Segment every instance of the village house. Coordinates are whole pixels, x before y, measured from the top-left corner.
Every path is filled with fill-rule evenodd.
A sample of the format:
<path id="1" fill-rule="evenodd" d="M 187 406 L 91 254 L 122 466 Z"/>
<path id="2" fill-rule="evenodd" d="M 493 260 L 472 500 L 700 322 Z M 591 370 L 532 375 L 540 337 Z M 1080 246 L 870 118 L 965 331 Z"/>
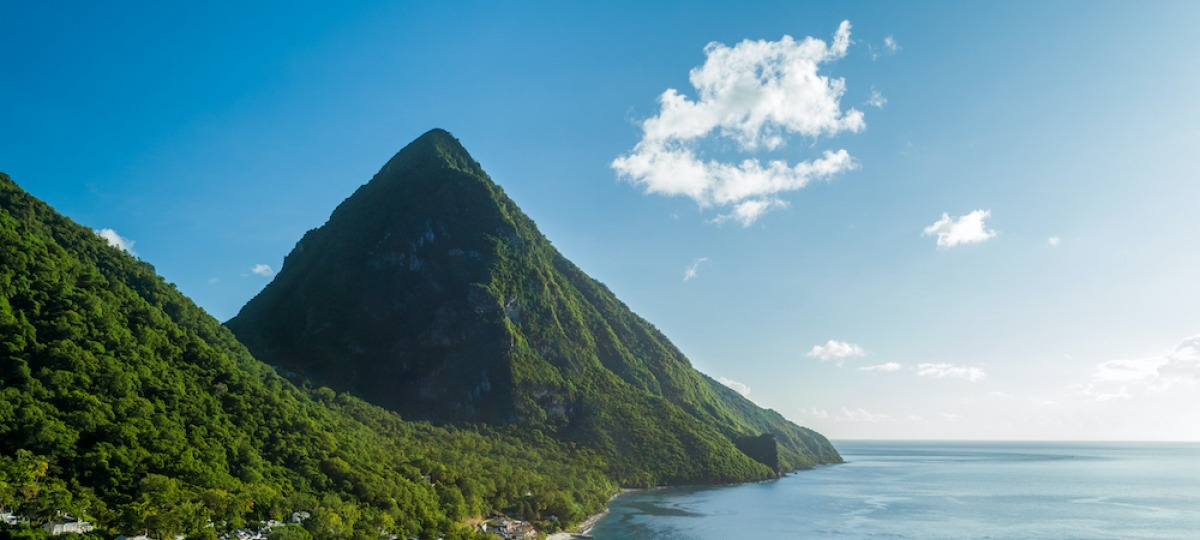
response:
<path id="1" fill-rule="evenodd" d="M 48 522 L 41 527 L 52 536 L 69 533 L 83 534 L 94 530 L 94 526 L 89 522 L 76 519 L 64 514 L 61 519 Z"/>

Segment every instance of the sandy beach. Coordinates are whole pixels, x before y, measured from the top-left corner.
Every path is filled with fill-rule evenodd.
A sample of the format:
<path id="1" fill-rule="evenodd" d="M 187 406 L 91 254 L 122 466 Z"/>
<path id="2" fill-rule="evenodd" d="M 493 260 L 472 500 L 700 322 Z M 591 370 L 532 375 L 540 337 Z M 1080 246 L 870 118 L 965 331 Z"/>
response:
<path id="1" fill-rule="evenodd" d="M 547 536 L 545 540 L 570 540 L 576 535 L 586 535 L 598 521 L 609 513 L 607 506 L 602 512 L 590 516 L 577 526 L 573 528 L 573 531 L 555 533 Z M 618 496 L 622 494 L 639 490 L 640 489 L 626 488 L 612 495 L 609 500 L 609 503 Z"/>
<path id="2" fill-rule="evenodd" d="M 577 534 L 587 534 L 598 520 L 602 518 L 608 514 L 607 507 L 604 511 L 590 516 L 583 522 L 575 528 L 573 532 L 559 532 L 547 536 L 547 540 L 571 540 Z"/>

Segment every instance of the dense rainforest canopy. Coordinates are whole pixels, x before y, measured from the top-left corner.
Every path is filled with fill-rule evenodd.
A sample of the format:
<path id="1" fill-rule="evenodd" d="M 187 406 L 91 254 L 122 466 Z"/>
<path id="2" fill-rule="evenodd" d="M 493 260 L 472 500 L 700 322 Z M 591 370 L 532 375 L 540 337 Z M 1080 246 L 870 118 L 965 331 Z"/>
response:
<path id="1" fill-rule="evenodd" d="M 380 530 L 424 538 L 473 536 L 463 519 L 495 509 L 542 522 L 544 527 L 577 521 L 600 509 L 617 487 L 604 474 L 605 464 L 596 456 L 533 431 L 476 426 L 457 428 L 403 421 L 396 415 L 329 388 L 297 387 L 251 356 L 225 328 L 154 273 L 154 268 L 111 246 L 93 232 L 59 215 L 0 174 L 0 507 L 32 518 L 34 526 L 62 511 L 94 520 L 105 534 L 146 531 L 159 538 L 184 533 L 199 537 L 303 510 L 314 514 L 304 525 L 317 538 L 378 537 Z"/>
<path id="2" fill-rule="evenodd" d="M 467 520 L 496 512 L 533 521 L 543 531 L 566 527 L 601 509 L 619 486 L 736 482 L 771 478 L 782 472 L 841 460 L 827 439 L 753 403 L 694 369 L 669 340 L 556 250 L 450 134 L 436 129 L 409 145 L 337 209 L 326 225 L 305 235 L 271 284 L 224 327 L 154 272 L 153 268 L 58 213 L 0 173 L 0 509 L 30 518 L 32 527 L 68 514 L 95 522 L 97 538 L 123 533 L 204 538 L 301 511 L 311 514 L 300 527 L 278 528 L 278 537 L 378 538 L 382 535 L 458 538 L 480 536 Z M 6 532 L 34 536 L 44 534 L 26 525 Z"/>

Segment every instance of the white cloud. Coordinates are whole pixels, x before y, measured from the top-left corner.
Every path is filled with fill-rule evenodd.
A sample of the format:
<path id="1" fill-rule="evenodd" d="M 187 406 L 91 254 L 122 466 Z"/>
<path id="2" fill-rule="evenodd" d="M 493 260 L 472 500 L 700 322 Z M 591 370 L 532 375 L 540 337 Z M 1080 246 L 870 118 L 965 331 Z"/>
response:
<path id="1" fill-rule="evenodd" d="M 896 372 L 902 368 L 901 364 L 894 362 L 889 362 L 877 365 L 860 367 L 856 371 L 867 371 L 890 372 Z"/>
<path id="2" fill-rule="evenodd" d="M 269 265 L 263 264 L 255 264 L 250 270 L 250 272 L 256 275 L 268 277 L 273 275 L 274 273 L 273 269 Z"/>
<path id="3" fill-rule="evenodd" d="M 95 234 L 106 240 L 110 245 L 135 256 L 137 255 L 133 248 L 136 241 L 120 236 L 114 229 L 108 228 L 94 230 Z"/>
<path id="4" fill-rule="evenodd" d="M 946 363 L 922 363 L 917 366 L 917 375 L 925 377 L 936 378 L 955 378 L 962 379 L 973 382 L 977 382 L 986 378 L 986 373 L 982 368 L 966 366 L 962 366 Z"/>
<path id="5" fill-rule="evenodd" d="M 941 413 L 941 417 L 946 420 L 952 421 L 956 421 L 962 419 L 962 415 L 957 414 L 953 413 L 948 413 L 945 412 Z"/>
<path id="6" fill-rule="evenodd" d="M 817 358 L 822 361 L 837 360 L 839 367 L 846 358 L 865 356 L 866 352 L 861 346 L 852 343 L 836 341 L 831 339 L 826 344 L 813 346 L 811 350 L 807 353 L 807 357 Z"/>
<path id="7" fill-rule="evenodd" d="M 869 96 L 866 105 L 878 108 L 883 108 L 886 104 L 888 100 L 876 89 L 872 88 Z"/>
<path id="8" fill-rule="evenodd" d="M 219 278 L 214 276 L 210 278 L 206 281 L 210 284 L 216 284 L 219 282 Z"/>
<path id="9" fill-rule="evenodd" d="M 749 386 L 744 383 L 723 377 L 718 377 L 718 382 L 736 391 L 744 397 L 749 397 L 751 390 Z"/>
<path id="10" fill-rule="evenodd" d="M 779 150 L 791 134 L 814 138 L 864 130 L 863 113 L 853 108 L 843 112 L 840 101 L 846 90 L 844 79 L 819 74 L 820 65 L 843 58 L 850 44 L 850 24 L 846 20 L 838 27 L 832 43 L 810 37 L 798 41 L 787 35 L 778 41 L 746 40 L 731 47 L 714 42 L 705 47 L 706 60 L 702 66 L 692 69 L 688 77 L 698 96 L 694 100 L 670 88 L 659 97 L 660 111 L 642 123 L 643 137 L 629 154 L 616 158 L 611 164 L 620 176 L 643 188 L 647 193 L 689 197 L 702 207 L 733 206 L 733 211 L 717 218 L 717 223 L 733 219 L 747 227 L 768 210 L 785 206 L 776 195 L 805 187 L 810 181 L 828 178 L 857 166 L 846 150 L 825 150 L 821 157 L 792 164 L 782 160 L 761 161 L 750 156 L 735 164 L 702 157 L 697 146 L 713 135 L 733 141 L 742 152 L 749 153 L 760 149 Z"/>
<path id="11" fill-rule="evenodd" d="M 1047 239 L 1047 244 L 1052 247 L 1058 247 L 1061 243 L 1060 237 L 1056 236 L 1052 236 Z"/>
<path id="12" fill-rule="evenodd" d="M 893 36 L 889 35 L 884 38 L 883 42 L 884 46 L 884 50 L 890 54 L 895 54 L 900 50 L 900 46 L 898 44 L 895 40 Z"/>
<path id="13" fill-rule="evenodd" d="M 804 408 L 800 409 L 801 413 L 817 418 L 824 419 L 830 417 L 828 411 L 814 407 L 810 408 Z"/>
<path id="14" fill-rule="evenodd" d="M 892 420 L 892 416 L 885 413 L 873 413 L 862 408 L 850 409 L 843 405 L 841 414 L 836 418 L 839 420 L 858 422 L 879 422 Z"/>
<path id="15" fill-rule="evenodd" d="M 1165 392 L 1179 383 L 1194 383 L 1200 380 L 1200 334 L 1183 340 L 1170 351 L 1162 354 L 1142 358 L 1123 360 L 1112 360 L 1098 364 L 1093 374 L 1091 384 L 1081 385 L 1077 393 L 1096 401 L 1106 401 L 1132 398 L 1136 394 L 1155 394 Z"/>
<path id="16" fill-rule="evenodd" d="M 938 248 L 951 248 L 961 244 L 981 243 L 994 237 L 998 234 L 995 230 L 987 230 L 984 220 L 991 215 L 990 210 L 976 210 L 966 215 L 952 218 L 944 212 L 942 218 L 924 229 L 923 236 L 936 235 Z"/>
<path id="17" fill-rule="evenodd" d="M 885 55 L 895 55 L 901 48 L 892 35 L 884 37 L 880 50 L 873 45 L 868 44 L 869 55 L 872 61 L 874 61 Z"/>
<path id="18" fill-rule="evenodd" d="M 1170 377 L 1194 380 L 1200 379 L 1200 334 L 1184 340 L 1172 351 L 1166 355 L 1167 363 L 1160 370 L 1160 374 Z"/>
<path id="19" fill-rule="evenodd" d="M 698 277 L 698 272 L 699 266 L 709 260 L 707 257 L 693 259 L 693 260 L 685 269 L 683 280 L 685 282 Z"/>
<path id="20" fill-rule="evenodd" d="M 784 201 L 777 199 L 752 199 L 734 205 L 733 209 L 730 213 L 719 215 L 711 221 L 719 225 L 732 220 L 741 223 L 743 227 L 748 227 L 754 223 L 758 218 L 768 210 L 774 208 L 785 208 L 789 205 Z"/>
<path id="21" fill-rule="evenodd" d="M 1098 365 L 1093 376 L 1094 380 L 1104 382 L 1122 383 L 1153 380 L 1159 377 L 1160 369 L 1168 364 L 1169 360 L 1164 355 L 1145 358 L 1126 360 L 1115 360 L 1104 362 Z"/>

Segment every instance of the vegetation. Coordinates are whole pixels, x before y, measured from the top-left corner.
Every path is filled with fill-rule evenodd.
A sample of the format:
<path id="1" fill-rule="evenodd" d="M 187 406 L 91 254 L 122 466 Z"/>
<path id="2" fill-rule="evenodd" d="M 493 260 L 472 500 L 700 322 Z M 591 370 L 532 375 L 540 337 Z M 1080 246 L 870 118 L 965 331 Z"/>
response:
<path id="1" fill-rule="evenodd" d="M 99 526 L 84 537 L 109 538 L 118 533 L 204 538 L 309 511 L 303 524 L 272 529 L 271 538 L 378 538 L 382 534 L 454 539 L 480 536 L 465 521 L 495 511 L 534 522 L 550 532 L 600 510 L 617 487 L 768 479 L 783 471 L 841 460 L 828 441 L 697 372 L 664 336 L 558 253 L 448 133 L 435 130 L 411 144 L 337 209 L 326 225 L 300 240 L 275 281 L 228 323 L 251 350 L 152 269 L 32 197 L 0 172 L 0 508 L 29 518 L 29 524 L 0 527 L 2 537 L 42 538 L 39 526 L 69 513 Z"/>
<path id="2" fill-rule="evenodd" d="M 308 232 L 288 257 L 276 279 L 227 324 L 258 358 L 406 415 L 444 424 L 482 423 L 524 427 L 595 451 L 606 460 L 608 475 L 624 486 L 729 482 L 770 478 L 782 471 L 841 461 L 826 438 L 759 407 L 697 371 L 665 336 L 560 254 L 449 133 L 434 129 L 401 151 L 371 180 L 340 205 L 323 227 Z M 736 444 L 766 434 L 757 444 Z"/>
<path id="3" fill-rule="evenodd" d="M 325 387 L 297 386 L 251 356 L 232 334 L 154 272 L 152 267 L 129 256 L 22 191 L 6 175 L 0 174 L 0 507 L 30 517 L 33 528 L 63 512 L 89 519 L 100 527 L 95 536 L 140 532 L 163 538 L 183 533 L 196 539 L 303 510 L 313 513 L 299 532 L 294 527 L 277 533 L 285 538 L 377 538 L 381 531 L 430 538 L 467 538 L 477 535 L 462 520 L 495 509 L 537 521 L 547 528 L 576 521 L 601 508 L 616 487 L 603 472 L 610 468 L 597 454 L 530 429 L 475 425 L 458 428 L 404 421 L 395 414 Z M 29 529 L 7 536 L 39 536 Z"/>

